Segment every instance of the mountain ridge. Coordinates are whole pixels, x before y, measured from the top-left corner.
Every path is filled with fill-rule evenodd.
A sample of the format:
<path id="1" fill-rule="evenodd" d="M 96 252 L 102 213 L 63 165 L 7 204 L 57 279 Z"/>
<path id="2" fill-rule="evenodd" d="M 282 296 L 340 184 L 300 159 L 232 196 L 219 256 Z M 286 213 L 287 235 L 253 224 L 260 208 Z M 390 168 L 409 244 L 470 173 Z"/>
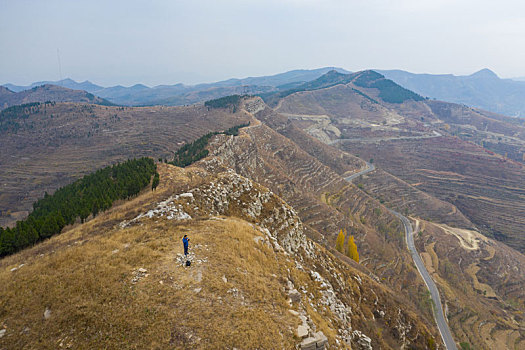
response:
<path id="1" fill-rule="evenodd" d="M 489 111 L 510 116 L 525 117 L 525 82 L 508 79 L 501 79 L 494 72 L 489 69 L 485 68 L 470 75 L 458 76 L 450 74 L 440 75 L 411 73 L 403 70 L 377 70 L 382 74 L 404 87 L 424 96 L 444 101 L 466 105 L 483 109 Z"/>
<path id="2" fill-rule="evenodd" d="M 82 102 L 109 106 L 114 104 L 107 100 L 96 96 L 84 90 L 76 90 L 49 84 L 36 86 L 28 90 L 24 90 L 19 92 L 14 92 L 4 87 L 0 91 L 0 110 L 13 106 L 31 103 L 41 103 L 49 101 L 54 102 Z"/>

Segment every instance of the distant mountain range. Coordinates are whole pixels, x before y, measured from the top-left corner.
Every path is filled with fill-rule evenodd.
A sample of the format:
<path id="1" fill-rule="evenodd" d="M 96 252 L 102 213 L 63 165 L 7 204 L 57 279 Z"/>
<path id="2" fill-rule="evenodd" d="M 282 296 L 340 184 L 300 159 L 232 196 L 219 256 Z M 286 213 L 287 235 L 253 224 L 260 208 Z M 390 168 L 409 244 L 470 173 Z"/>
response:
<path id="1" fill-rule="evenodd" d="M 13 92 L 20 92 L 29 90 L 42 85 L 54 85 L 64 88 L 76 90 L 84 90 L 114 104 L 132 106 L 167 105 L 171 106 L 192 104 L 232 94 L 248 94 L 265 96 L 286 94 L 305 89 L 309 83 L 319 78 L 332 70 L 342 74 L 351 73 L 341 68 L 326 67 L 312 70 L 294 70 L 270 76 L 252 77 L 240 79 L 230 79 L 218 82 L 194 85 L 175 84 L 171 85 L 159 85 L 154 87 L 138 84 L 128 87 L 121 86 L 103 87 L 87 81 L 77 82 L 71 79 L 66 79 L 58 81 L 43 81 L 34 83 L 28 86 L 21 86 L 8 84 L 2 85 Z M 471 75 L 466 76 L 421 74 L 416 74 L 400 70 L 375 70 L 396 83 L 424 97 L 467 105 L 510 116 L 525 117 L 525 78 L 501 79 L 493 72 L 488 69 L 484 69 Z M 0 101 L 0 108 L 4 104 Z"/>
<path id="2" fill-rule="evenodd" d="M 483 69 L 471 75 L 465 76 L 457 76 L 450 74 L 441 75 L 423 74 L 415 74 L 400 70 L 376 70 L 387 78 L 392 80 L 406 88 L 424 96 L 440 100 L 467 105 L 510 116 L 514 116 L 525 117 L 525 81 L 521 81 L 510 79 L 501 79 L 495 73 L 488 69 Z"/>
<path id="3" fill-rule="evenodd" d="M 87 81 L 78 83 L 71 79 L 66 79 L 58 81 L 47 81 L 37 82 L 27 86 L 21 86 L 10 84 L 2 85 L 15 93 L 27 90 L 46 84 L 51 84 L 70 89 L 83 90 L 120 105 L 139 106 L 160 104 L 165 105 L 181 105 L 197 103 L 206 100 L 233 94 L 255 94 L 289 89 L 315 79 L 332 70 L 344 73 L 350 73 L 342 68 L 327 67 L 312 70 L 295 70 L 270 76 L 254 77 L 239 79 L 230 79 L 213 83 L 200 84 L 192 86 L 182 84 L 168 85 L 162 85 L 151 87 L 139 84 L 128 87 L 121 86 L 103 87 Z"/>

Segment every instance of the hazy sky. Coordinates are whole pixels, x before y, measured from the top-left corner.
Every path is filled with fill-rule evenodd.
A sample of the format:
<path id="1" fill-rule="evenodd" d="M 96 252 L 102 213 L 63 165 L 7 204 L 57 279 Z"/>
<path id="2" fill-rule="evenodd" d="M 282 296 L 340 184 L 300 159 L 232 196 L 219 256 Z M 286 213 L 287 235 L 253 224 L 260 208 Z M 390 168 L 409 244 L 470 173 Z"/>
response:
<path id="1" fill-rule="evenodd" d="M 234 77 L 269 75 L 293 69 L 336 66 L 355 71 L 369 68 L 402 69 L 415 72 L 469 74 L 487 66 L 502 77 L 525 76 L 525 2 L 521 0 L 258 0 L 191 0 L 183 1 L 127 0 L 123 1 L 105 0 L 0 0 L 0 83 L 26 84 L 41 80 L 58 80 L 60 76 L 57 48 L 60 52 L 61 76 L 105 85 L 145 83 L 149 85 L 213 81 Z"/>

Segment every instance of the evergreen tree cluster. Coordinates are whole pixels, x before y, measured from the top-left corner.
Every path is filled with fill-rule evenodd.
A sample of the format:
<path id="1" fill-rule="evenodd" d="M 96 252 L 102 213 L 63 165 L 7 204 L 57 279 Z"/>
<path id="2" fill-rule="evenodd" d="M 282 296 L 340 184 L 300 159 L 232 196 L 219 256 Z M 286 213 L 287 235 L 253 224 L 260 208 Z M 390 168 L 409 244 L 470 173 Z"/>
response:
<path id="1" fill-rule="evenodd" d="M 208 109 L 223 108 L 229 108 L 234 113 L 236 112 L 240 102 L 245 95 L 241 96 L 242 95 L 229 95 L 231 96 L 227 96 L 216 99 L 206 101 L 204 104 Z"/>
<path id="2" fill-rule="evenodd" d="M 425 99 L 423 97 L 411 91 L 400 86 L 391 80 L 387 79 L 382 75 L 374 71 L 365 71 L 353 81 L 355 85 L 368 88 L 375 88 L 379 90 L 379 97 L 384 101 L 390 103 L 402 103 L 408 100 L 420 101 Z"/>
<path id="3" fill-rule="evenodd" d="M 169 163 L 179 167 L 184 167 L 188 166 L 197 161 L 206 157 L 209 153 L 206 148 L 210 139 L 215 135 L 219 134 L 223 134 L 237 136 L 239 133 L 239 129 L 251 125 L 248 123 L 238 125 L 234 126 L 228 129 L 223 132 L 211 132 L 188 144 L 186 144 L 177 150 L 176 154 L 175 152 L 174 160 Z"/>
<path id="4" fill-rule="evenodd" d="M 238 136 L 240 127 L 241 128 L 246 127 L 250 125 L 250 123 L 246 123 L 242 124 L 239 125 L 235 126 L 234 126 L 230 128 L 225 131 L 224 132 L 225 135 L 229 135 Z"/>
<path id="5" fill-rule="evenodd" d="M 211 132 L 190 143 L 186 144 L 177 150 L 173 161 L 169 163 L 179 167 L 185 167 L 201 159 L 206 157 L 209 153 L 206 147 L 210 138 L 219 133 L 215 132 Z"/>
<path id="6" fill-rule="evenodd" d="M 154 175 L 158 178 L 154 161 L 150 158 L 142 158 L 125 161 L 126 162 L 101 169 L 59 189 L 52 196 L 45 193 L 44 197 L 33 204 L 33 212 L 24 221 L 18 221 L 14 228 L 0 228 L 0 257 L 14 253 L 37 242 L 59 233 L 66 225 L 73 224 L 79 217 L 82 222 L 91 215 L 95 216 L 100 212 L 109 209 L 115 200 L 129 198 L 137 194 L 150 183 L 150 179 Z"/>

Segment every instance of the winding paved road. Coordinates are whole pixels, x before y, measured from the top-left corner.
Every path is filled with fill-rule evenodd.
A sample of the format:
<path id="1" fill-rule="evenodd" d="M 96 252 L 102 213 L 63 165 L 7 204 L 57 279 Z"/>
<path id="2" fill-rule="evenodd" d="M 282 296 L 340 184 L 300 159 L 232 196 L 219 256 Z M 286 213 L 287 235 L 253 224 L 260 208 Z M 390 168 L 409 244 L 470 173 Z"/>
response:
<path id="1" fill-rule="evenodd" d="M 441 336 L 447 350 L 457 350 L 456 344 L 454 341 L 445 318 L 438 290 L 433 280 L 426 269 L 415 247 L 412 226 L 408 218 L 397 212 L 388 208 L 390 212 L 401 220 L 404 226 L 407 245 L 411 253 L 414 262 L 430 293 L 435 305 L 434 312 L 434 316 Z M 373 164 L 366 162 L 367 168 L 359 172 L 345 178 L 346 181 L 350 182 L 357 177 L 375 170 L 375 166 Z"/>

